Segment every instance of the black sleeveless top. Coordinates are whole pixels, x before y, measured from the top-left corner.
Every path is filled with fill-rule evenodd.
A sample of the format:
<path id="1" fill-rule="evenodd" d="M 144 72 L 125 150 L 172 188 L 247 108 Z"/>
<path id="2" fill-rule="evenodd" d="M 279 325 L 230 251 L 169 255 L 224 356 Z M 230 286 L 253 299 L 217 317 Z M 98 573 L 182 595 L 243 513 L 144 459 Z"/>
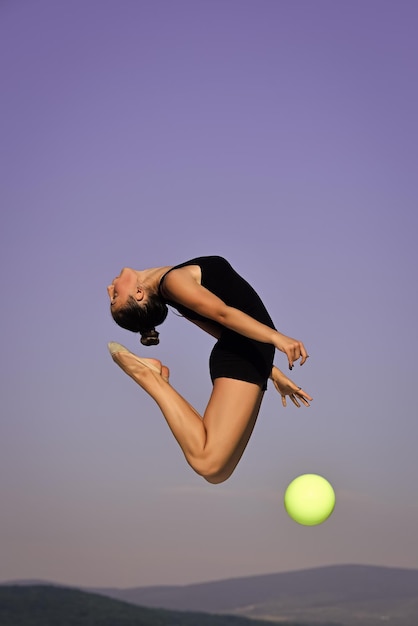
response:
<path id="1" fill-rule="evenodd" d="M 240 276 L 223 257 L 216 256 L 195 258 L 171 268 L 161 279 L 159 287 L 159 292 L 164 301 L 175 308 L 178 312 L 191 320 L 214 322 L 187 308 L 164 298 L 161 293 L 161 288 L 166 275 L 175 269 L 191 265 L 198 265 L 201 270 L 201 284 L 228 305 L 241 311 L 273 329 L 274 325 L 262 301 L 251 285 Z M 219 338 L 212 350 L 209 361 L 210 374 L 213 382 L 216 378 L 231 378 L 257 384 L 265 391 L 273 362 L 275 349 L 273 345 L 256 341 L 245 337 L 225 327 L 219 326 L 222 330 Z"/>
<path id="2" fill-rule="evenodd" d="M 201 321 L 209 321 L 205 317 L 173 301 L 165 299 L 161 294 L 161 288 L 167 274 L 173 270 L 192 265 L 198 265 L 201 270 L 201 285 L 218 297 L 229 306 L 236 308 L 268 326 L 274 328 L 273 322 L 260 298 L 252 286 L 235 271 L 227 260 L 219 256 L 206 256 L 195 258 L 175 266 L 166 272 L 160 280 L 159 293 L 166 303 L 174 307 L 179 313 L 192 320 Z"/>

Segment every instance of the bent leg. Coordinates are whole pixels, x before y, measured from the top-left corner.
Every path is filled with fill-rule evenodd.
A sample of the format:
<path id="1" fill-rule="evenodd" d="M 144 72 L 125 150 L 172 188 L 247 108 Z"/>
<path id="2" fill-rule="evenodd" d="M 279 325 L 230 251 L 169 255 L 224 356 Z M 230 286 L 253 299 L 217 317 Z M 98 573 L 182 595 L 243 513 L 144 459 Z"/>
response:
<path id="1" fill-rule="evenodd" d="M 261 388 L 257 385 L 233 379 L 221 378 L 215 380 L 212 394 L 203 418 L 198 413 L 169 383 L 158 371 L 162 372 L 162 366 L 155 360 L 140 359 L 130 352 L 122 352 L 111 355 L 116 363 L 156 401 L 191 467 L 209 482 L 216 483 L 226 480 L 233 472 L 247 444 L 255 424 L 263 395 Z M 148 360 L 153 369 L 145 366 Z"/>
<path id="2" fill-rule="evenodd" d="M 227 378 L 219 378 L 214 380 L 214 384 L 212 392 L 203 420 L 207 434 L 207 439 L 205 449 L 201 457 L 205 471 L 204 477 L 210 482 L 216 483 L 225 481 L 232 474 L 240 459 L 247 445 L 255 425 L 264 393 L 258 385 L 239 380 Z M 196 466 L 200 462 L 196 460 Z"/>

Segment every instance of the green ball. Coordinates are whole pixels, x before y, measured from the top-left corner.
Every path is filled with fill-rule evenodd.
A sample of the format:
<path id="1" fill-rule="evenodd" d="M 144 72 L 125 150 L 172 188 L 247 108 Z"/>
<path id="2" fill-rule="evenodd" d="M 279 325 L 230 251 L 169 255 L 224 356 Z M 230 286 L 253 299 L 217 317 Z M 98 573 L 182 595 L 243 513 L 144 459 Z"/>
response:
<path id="1" fill-rule="evenodd" d="M 335 494 L 333 488 L 329 482 L 321 476 L 314 474 L 305 474 L 294 479 L 287 487 L 284 498 L 284 505 L 287 512 L 292 519 L 301 525 L 310 526 L 318 525 L 322 523 L 330 516 L 334 509 L 335 503 Z"/>

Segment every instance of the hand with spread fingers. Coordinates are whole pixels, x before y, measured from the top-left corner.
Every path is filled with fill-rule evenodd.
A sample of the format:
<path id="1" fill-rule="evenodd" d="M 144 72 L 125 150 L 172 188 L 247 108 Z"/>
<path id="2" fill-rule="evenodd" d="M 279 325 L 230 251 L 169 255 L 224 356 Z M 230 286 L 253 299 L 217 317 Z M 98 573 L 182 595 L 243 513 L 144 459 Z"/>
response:
<path id="1" fill-rule="evenodd" d="M 274 386 L 281 396 L 282 400 L 282 404 L 285 408 L 287 404 L 286 397 L 287 395 L 296 407 L 300 408 L 301 404 L 307 407 L 311 406 L 308 402 L 314 400 L 311 396 L 305 392 L 292 381 L 275 366 L 273 366 L 271 372 L 270 378 L 273 382 Z"/>

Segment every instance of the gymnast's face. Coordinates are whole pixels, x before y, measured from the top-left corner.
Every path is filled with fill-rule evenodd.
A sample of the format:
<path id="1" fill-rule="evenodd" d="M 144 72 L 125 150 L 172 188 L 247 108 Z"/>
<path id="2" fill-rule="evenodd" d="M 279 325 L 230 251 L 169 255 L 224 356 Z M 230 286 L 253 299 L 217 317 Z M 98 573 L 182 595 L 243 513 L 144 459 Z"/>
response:
<path id="1" fill-rule="evenodd" d="M 129 268 L 123 268 L 119 275 L 112 282 L 107 288 L 108 293 L 112 309 L 117 309 L 124 306 L 130 296 L 136 297 L 138 284 L 137 275 L 133 269 Z"/>

